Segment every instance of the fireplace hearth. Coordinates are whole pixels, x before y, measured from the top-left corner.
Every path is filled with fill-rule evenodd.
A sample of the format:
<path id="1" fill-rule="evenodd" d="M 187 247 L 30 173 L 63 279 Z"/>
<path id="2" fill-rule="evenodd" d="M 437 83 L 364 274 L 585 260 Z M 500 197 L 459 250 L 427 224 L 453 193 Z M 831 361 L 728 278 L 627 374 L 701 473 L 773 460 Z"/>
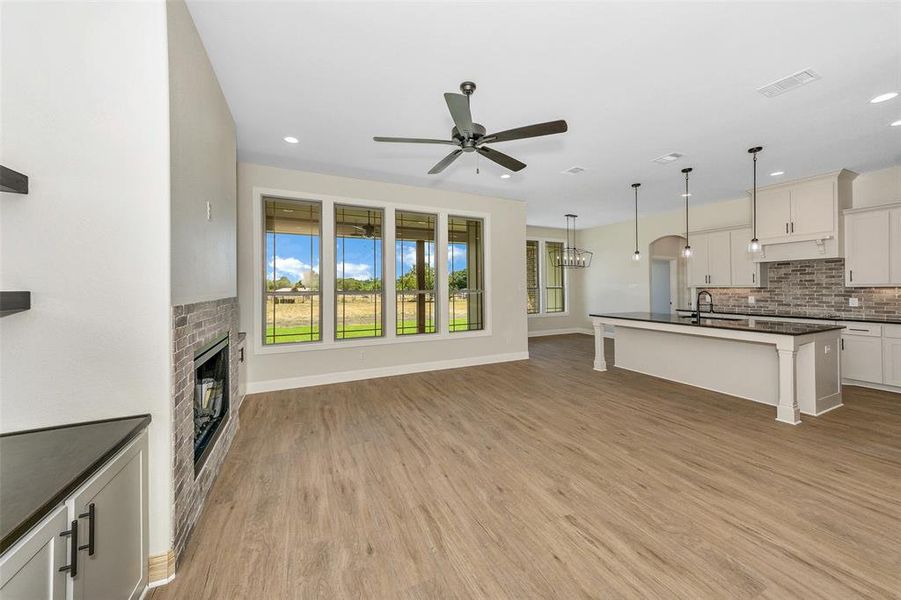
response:
<path id="1" fill-rule="evenodd" d="M 199 472 L 224 428 L 229 416 L 229 393 L 230 389 L 229 374 L 229 338 L 227 337 L 213 343 L 194 357 L 194 387 L 193 410 L 194 440 L 194 460 L 195 474 Z"/>

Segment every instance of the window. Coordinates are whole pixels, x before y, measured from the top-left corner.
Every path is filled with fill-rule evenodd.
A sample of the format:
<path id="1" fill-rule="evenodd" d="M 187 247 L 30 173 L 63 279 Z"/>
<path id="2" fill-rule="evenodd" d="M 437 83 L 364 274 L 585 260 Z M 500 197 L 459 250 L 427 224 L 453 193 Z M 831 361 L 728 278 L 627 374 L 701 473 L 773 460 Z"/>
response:
<path id="1" fill-rule="evenodd" d="M 264 198 L 265 224 L 265 254 L 264 271 L 265 315 L 264 344 L 274 344 L 319 341 L 321 333 L 321 296 L 319 276 L 320 270 L 321 206 L 317 202 L 271 198 Z"/>
<path id="2" fill-rule="evenodd" d="M 396 335 L 436 333 L 435 309 L 436 290 L 435 259 L 437 224 L 437 215 L 403 211 L 397 211 L 395 215 L 396 309 Z"/>
<path id="3" fill-rule="evenodd" d="M 448 274 L 449 296 L 449 332 L 483 330 L 484 309 L 483 238 L 483 224 L 482 219 L 448 216 Z"/>
<path id="4" fill-rule="evenodd" d="M 382 209 L 335 205 L 336 264 L 335 297 L 336 307 L 336 321 L 335 338 L 339 340 L 351 338 L 378 337 L 383 335 L 383 297 L 382 274 L 383 215 Z"/>
<path id="5" fill-rule="evenodd" d="M 564 312 L 565 308 L 564 275 L 564 270 L 562 264 L 563 242 L 545 242 L 546 269 L 545 270 L 545 313 L 552 313 Z"/>
<path id="6" fill-rule="evenodd" d="M 539 275 L 539 242 L 536 240 L 526 240 L 526 278 L 527 300 L 527 314 L 538 314 L 540 310 Z"/>

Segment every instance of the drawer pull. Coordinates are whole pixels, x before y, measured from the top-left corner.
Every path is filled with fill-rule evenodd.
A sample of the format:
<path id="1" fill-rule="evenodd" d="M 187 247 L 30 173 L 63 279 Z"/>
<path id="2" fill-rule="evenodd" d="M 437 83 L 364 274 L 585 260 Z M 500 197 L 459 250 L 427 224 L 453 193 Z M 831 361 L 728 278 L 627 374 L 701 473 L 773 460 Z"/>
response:
<path id="1" fill-rule="evenodd" d="M 77 575 L 78 559 L 78 520 L 72 520 L 70 529 L 59 534 L 62 537 L 69 537 L 70 547 L 70 564 L 60 567 L 58 572 L 64 572 L 68 571 L 70 577 L 73 578 Z"/>
<path id="2" fill-rule="evenodd" d="M 871 330 L 867 329 L 853 328 L 849 328 L 848 327 L 849 331 L 868 332 Z"/>

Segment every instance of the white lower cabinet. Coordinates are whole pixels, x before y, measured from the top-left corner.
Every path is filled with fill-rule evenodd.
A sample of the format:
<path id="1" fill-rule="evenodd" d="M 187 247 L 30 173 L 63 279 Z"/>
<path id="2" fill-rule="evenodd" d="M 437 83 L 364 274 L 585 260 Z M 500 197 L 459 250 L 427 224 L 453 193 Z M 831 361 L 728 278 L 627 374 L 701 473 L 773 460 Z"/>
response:
<path id="1" fill-rule="evenodd" d="M 901 386 L 901 339 L 886 338 L 882 340 L 882 351 L 884 384 L 894 386 Z"/>
<path id="2" fill-rule="evenodd" d="M 881 337 L 875 337 L 860 335 L 847 335 L 843 334 L 841 338 L 841 347 L 842 353 L 841 360 L 842 378 L 874 383 L 883 383 L 883 341 Z"/>
<path id="3" fill-rule="evenodd" d="M 72 494 L 48 517 L 0 557 L 0 600 L 137 600 L 145 591 L 148 580 L 148 505 L 147 434 L 145 430 Z"/>
<path id="4" fill-rule="evenodd" d="M 68 540 L 59 534 L 69 529 L 68 512 L 65 506 L 60 506 L 29 532 L 12 548 L 0 558 L 0 597 L 4 600 L 62 600 L 66 599 L 67 575 L 59 569 L 66 564 Z"/>

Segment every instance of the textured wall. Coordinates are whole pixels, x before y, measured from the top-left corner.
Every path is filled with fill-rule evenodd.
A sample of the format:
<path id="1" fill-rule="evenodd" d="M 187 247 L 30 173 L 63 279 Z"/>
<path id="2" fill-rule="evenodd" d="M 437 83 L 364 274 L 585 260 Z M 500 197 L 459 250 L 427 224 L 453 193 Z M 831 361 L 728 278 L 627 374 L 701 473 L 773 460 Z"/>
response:
<path id="1" fill-rule="evenodd" d="M 238 306 L 236 297 L 172 307 L 172 335 L 173 387 L 172 391 L 174 448 L 173 454 L 174 506 L 174 548 L 177 562 L 181 556 L 190 533 L 199 518 L 204 501 L 218 473 L 238 426 L 238 413 L 241 399 L 238 395 Z M 193 455 L 193 424 L 194 358 L 199 350 L 211 342 L 222 338 L 229 334 L 229 376 L 230 402 L 229 419 L 202 468 L 195 478 Z"/>
<path id="2" fill-rule="evenodd" d="M 766 314 L 783 313 L 791 315 L 854 318 L 877 320 L 892 320 L 901 318 L 901 288 L 849 288 L 844 286 L 844 258 L 768 263 L 768 287 L 759 289 L 745 289 L 737 288 L 709 290 L 714 298 L 715 310 L 719 312 L 735 311 Z M 851 297 L 859 298 L 860 306 L 855 308 L 847 306 Z M 756 304 L 748 305 L 748 296 L 755 296 Z"/>

